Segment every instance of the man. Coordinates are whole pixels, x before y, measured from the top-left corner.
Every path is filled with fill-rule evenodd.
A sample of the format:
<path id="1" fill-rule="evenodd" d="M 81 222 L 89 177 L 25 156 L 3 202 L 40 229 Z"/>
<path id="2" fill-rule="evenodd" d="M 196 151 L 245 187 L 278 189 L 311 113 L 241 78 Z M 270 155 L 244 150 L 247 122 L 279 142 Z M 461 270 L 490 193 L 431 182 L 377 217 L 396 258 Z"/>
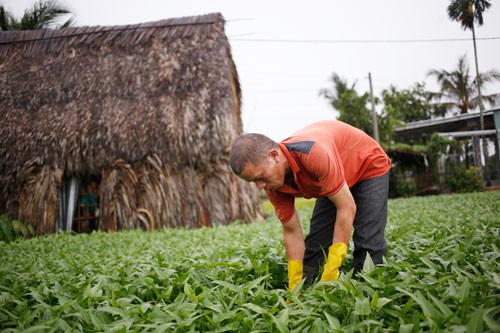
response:
<path id="1" fill-rule="evenodd" d="M 259 134 L 244 134 L 235 140 L 230 153 L 230 162 L 233 172 L 246 181 L 255 182 L 259 189 L 264 189 L 278 217 L 282 223 L 284 232 L 284 243 L 288 260 L 289 289 L 293 290 L 305 275 L 306 279 L 305 284 L 312 284 L 325 260 L 324 256 L 327 252 L 327 258 L 320 281 L 330 281 L 338 279 L 340 266 L 346 254 L 353 227 L 354 252 L 352 265 L 356 271 L 362 269 L 367 251 L 375 264 L 381 264 L 387 248 L 384 233 L 387 216 L 387 206 L 389 171 L 391 167 L 390 160 L 378 143 L 359 129 L 339 121 L 322 121 L 307 126 L 279 143 Z M 298 216 L 294 208 L 294 197 L 317 198 L 311 220 L 309 235 L 304 239 Z"/>

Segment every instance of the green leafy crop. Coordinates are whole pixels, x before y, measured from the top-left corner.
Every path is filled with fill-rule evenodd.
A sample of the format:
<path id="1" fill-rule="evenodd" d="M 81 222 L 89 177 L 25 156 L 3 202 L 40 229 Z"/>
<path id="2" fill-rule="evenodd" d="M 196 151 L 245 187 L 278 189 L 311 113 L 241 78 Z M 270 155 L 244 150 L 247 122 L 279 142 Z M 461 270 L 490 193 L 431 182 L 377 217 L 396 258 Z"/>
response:
<path id="1" fill-rule="evenodd" d="M 0 331 L 5 332 L 65 332 L 69 331 L 150 332 L 401 332 L 498 332 L 500 328 L 500 250 L 500 192 L 479 193 L 393 200 L 389 202 L 389 219 L 386 232 L 389 248 L 385 265 L 376 267 L 368 258 L 361 274 L 354 279 L 350 270 L 352 244 L 339 281 L 317 284 L 291 293 L 287 291 L 286 258 L 282 242 L 281 224 L 274 216 L 263 222 L 248 225 L 238 223 L 228 226 L 197 230 L 171 229 L 154 232 L 132 231 L 70 235 L 64 233 L 34 239 L 0 242 Z M 312 208 L 305 206 L 299 211 L 306 233 Z"/>

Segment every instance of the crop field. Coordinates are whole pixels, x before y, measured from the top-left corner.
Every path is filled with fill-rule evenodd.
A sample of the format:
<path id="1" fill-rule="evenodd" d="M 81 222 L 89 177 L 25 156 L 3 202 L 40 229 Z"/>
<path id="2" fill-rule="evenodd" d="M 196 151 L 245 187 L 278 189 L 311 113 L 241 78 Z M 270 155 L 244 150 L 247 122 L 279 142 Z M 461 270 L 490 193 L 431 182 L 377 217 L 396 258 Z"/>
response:
<path id="1" fill-rule="evenodd" d="M 389 249 L 385 265 L 376 267 L 367 259 L 362 273 L 354 279 L 350 270 L 352 243 L 338 282 L 319 283 L 290 293 L 287 289 L 286 258 L 283 245 L 281 225 L 273 215 L 263 222 L 194 230 L 132 231 L 70 235 L 60 234 L 8 243 L 0 242 L 0 331 L 5 332 L 207 332 L 500 332 L 500 191 L 391 200 L 389 204 L 389 219 L 386 233 Z M 312 208 L 304 204 L 299 213 L 306 233 Z"/>

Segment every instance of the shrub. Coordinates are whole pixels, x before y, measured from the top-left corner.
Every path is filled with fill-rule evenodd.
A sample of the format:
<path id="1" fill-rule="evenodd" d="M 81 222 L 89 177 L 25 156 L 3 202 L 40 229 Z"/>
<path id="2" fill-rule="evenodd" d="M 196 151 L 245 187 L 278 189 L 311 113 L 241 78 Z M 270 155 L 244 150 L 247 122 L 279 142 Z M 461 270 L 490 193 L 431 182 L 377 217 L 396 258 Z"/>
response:
<path id="1" fill-rule="evenodd" d="M 484 190 L 484 186 L 479 168 L 473 167 L 466 168 L 463 166 L 451 165 L 450 168 L 445 177 L 445 181 L 446 185 L 452 192 L 459 193 L 471 192 L 480 191 Z"/>
<path id="2" fill-rule="evenodd" d="M 0 241 L 11 242 L 18 238 L 25 238 L 31 236 L 35 234 L 33 226 L 29 225 L 28 227 L 24 225 L 21 221 L 15 219 L 11 219 L 6 215 L 0 215 Z"/>
<path id="3" fill-rule="evenodd" d="M 402 170 L 396 168 L 396 171 L 392 171 L 390 175 L 389 197 L 392 198 L 403 197 L 411 195 L 417 191 L 417 187 L 415 179 L 412 177 L 407 177 Z"/>

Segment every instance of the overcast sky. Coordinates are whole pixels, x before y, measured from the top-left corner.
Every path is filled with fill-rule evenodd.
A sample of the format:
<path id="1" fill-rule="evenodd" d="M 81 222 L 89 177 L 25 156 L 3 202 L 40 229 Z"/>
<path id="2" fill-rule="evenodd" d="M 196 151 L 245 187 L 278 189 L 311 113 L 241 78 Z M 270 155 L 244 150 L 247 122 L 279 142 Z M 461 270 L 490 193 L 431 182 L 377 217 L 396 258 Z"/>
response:
<path id="1" fill-rule="evenodd" d="M 409 0 L 293 1 L 177 0 L 120 0 L 63 0 L 59 2 L 73 12 L 78 26 L 133 24 L 170 18 L 220 12 L 226 18 L 226 33 L 230 41 L 243 92 L 243 122 L 245 131 L 262 133 L 276 140 L 281 140 L 307 123 L 336 117 L 336 112 L 319 93 L 320 89 L 333 87 L 329 78 L 334 71 L 350 83 L 355 83 L 359 93 L 369 92 L 368 73 L 372 74 L 374 94 L 378 95 L 392 84 L 401 89 L 408 88 L 416 82 L 425 82 L 428 90 L 435 90 L 437 86 L 433 79 L 426 76 L 429 69 L 454 69 L 460 56 L 466 54 L 470 67 L 474 70 L 473 41 L 421 41 L 429 40 L 471 39 L 471 32 L 462 30 L 460 24 L 449 20 L 446 9 L 450 0 Z M 476 38 L 498 38 L 477 41 L 480 72 L 492 69 L 500 70 L 500 3 L 491 0 L 493 5 L 484 15 L 485 24 L 476 31 Z M 0 0 L 8 11 L 19 18 L 25 9 L 33 5 L 34 0 Z M 500 84 L 489 86 L 487 93 L 500 92 Z"/>

